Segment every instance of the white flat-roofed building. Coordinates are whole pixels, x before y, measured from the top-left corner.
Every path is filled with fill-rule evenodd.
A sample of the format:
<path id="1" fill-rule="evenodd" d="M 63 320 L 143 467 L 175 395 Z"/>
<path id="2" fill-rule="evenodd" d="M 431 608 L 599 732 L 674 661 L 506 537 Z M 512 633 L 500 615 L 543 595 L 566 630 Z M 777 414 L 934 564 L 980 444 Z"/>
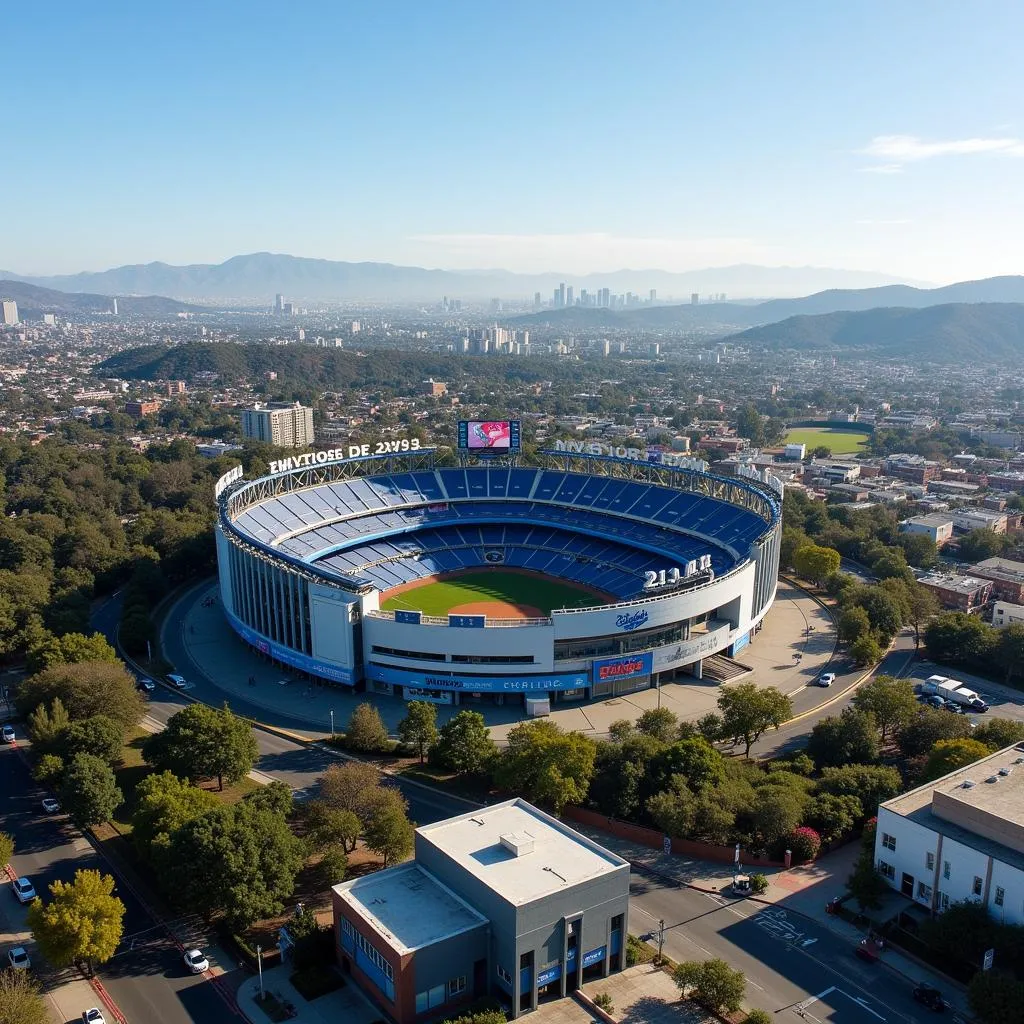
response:
<path id="1" fill-rule="evenodd" d="M 333 887 L 333 901 L 339 961 L 395 1022 L 406 1024 L 453 1013 L 463 1004 L 489 994 L 500 997 L 514 1017 L 537 1006 L 541 996 L 561 996 L 590 980 L 624 968 L 628 919 L 629 863 L 526 802 L 516 799 L 418 828 L 415 837 L 415 861 Z"/>
<path id="2" fill-rule="evenodd" d="M 971 901 L 982 903 L 995 918 L 1008 924 L 1024 925 L 1024 743 L 1004 749 L 878 806 L 875 867 L 889 886 L 938 913 L 953 903 Z"/>
<path id="3" fill-rule="evenodd" d="M 1024 623 L 1024 605 L 1014 604 L 1003 601 L 995 601 L 993 609 L 993 627 L 1004 628 L 1010 625 Z"/>
<path id="4" fill-rule="evenodd" d="M 900 532 L 911 534 L 925 534 L 940 548 L 953 538 L 953 519 L 948 515 L 937 513 L 912 517 L 899 523 Z"/>

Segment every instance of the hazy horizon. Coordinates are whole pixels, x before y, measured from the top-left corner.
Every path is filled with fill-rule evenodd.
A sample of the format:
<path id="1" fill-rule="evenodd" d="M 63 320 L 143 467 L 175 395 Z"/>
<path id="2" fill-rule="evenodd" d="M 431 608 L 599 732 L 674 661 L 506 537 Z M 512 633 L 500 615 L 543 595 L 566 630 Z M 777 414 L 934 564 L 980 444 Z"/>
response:
<path id="1" fill-rule="evenodd" d="M 0 267 L 22 276 L 50 276 L 154 262 L 216 264 L 238 254 L 268 251 L 325 259 L 451 269 L 582 275 L 639 267 L 678 273 L 741 264 L 868 271 L 936 285 L 1018 272 L 1024 267 L 1024 69 L 1016 49 L 1024 27 L 1024 6 L 1005 0 L 921 8 L 866 0 L 839 8 L 796 0 L 770 8 L 750 0 L 699 9 L 649 0 L 629 5 L 518 3 L 421 5 L 403 0 L 345 7 L 314 1 L 283 17 L 279 6 L 256 0 L 242 10 L 186 0 L 172 6 L 15 7 L 5 20 L 6 95 L 18 129 L 7 148 L 5 229 L 0 238 Z"/>

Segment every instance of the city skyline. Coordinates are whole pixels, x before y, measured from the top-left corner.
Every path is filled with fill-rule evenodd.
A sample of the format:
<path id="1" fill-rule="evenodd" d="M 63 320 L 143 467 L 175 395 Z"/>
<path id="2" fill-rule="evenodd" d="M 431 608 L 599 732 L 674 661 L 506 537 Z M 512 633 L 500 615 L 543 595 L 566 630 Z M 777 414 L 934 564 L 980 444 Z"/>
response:
<path id="1" fill-rule="evenodd" d="M 675 272 L 742 263 L 870 270 L 939 284 L 1018 271 L 1024 261 L 1024 205 L 1018 201 L 1024 160 L 1024 77 L 1015 50 L 1024 11 L 1010 2 L 986 2 L 973 9 L 935 4 L 927 15 L 866 0 L 838 11 L 795 2 L 771 10 L 749 2 L 696 11 L 677 4 L 639 3 L 624 21 L 610 5 L 420 6 L 402 2 L 337 10 L 326 4 L 306 6 L 288 32 L 267 31 L 277 8 L 255 2 L 244 15 L 187 2 L 172 7 L 64 9 L 59 19 L 29 6 L 12 12 L 6 27 L 7 94 L 17 129 L 4 172 L 10 203 L 0 244 L 0 268 L 21 275 L 52 275 L 149 262 L 216 263 L 239 252 L 276 251 L 330 259 L 431 267 L 580 275 L 643 266 Z M 311 56 L 305 45 L 310 38 L 335 44 Z"/>

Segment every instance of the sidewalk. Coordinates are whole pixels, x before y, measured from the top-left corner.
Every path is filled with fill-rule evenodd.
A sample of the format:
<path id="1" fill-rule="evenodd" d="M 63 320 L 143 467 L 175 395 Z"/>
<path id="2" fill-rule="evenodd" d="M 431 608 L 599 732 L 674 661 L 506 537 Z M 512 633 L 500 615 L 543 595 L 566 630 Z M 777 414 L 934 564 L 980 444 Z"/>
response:
<path id="1" fill-rule="evenodd" d="M 840 917 L 827 914 L 825 907 L 832 897 L 846 895 L 845 883 L 860 852 L 859 842 L 852 842 L 824 856 L 814 863 L 789 869 L 775 868 L 748 869 L 765 875 L 770 883 L 767 892 L 759 897 L 748 897 L 744 902 L 767 906 L 776 906 L 809 919 L 829 931 L 844 943 L 856 946 L 865 936 L 865 931 Z M 643 870 L 713 896 L 721 897 L 732 883 L 733 866 L 664 853 L 575 822 L 571 826 Z M 955 1010 L 966 1017 L 970 1015 L 964 986 L 922 964 L 916 959 L 888 947 L 879 962 L 911 984 L 925 982 L 939 988 Z"/>
<path id="2" fill-rule="evenodd" d="M 295 1007 L 296 1015 L 291 1019 L 301 1024 L 370 1024 L 383 1018 L 383 1013 L 375 1008 L 352 980 L 346 980 L 343 987 L 309 1002 L 294 988 L 289 979 L 291 967 L 286 964 L 262 971 L 264 992 L 272 993 Z M 269 1024 L 270 1018 L 258 1002 L 260 983 L 258 976 L 243 981 L 236 994 L 237 1006 L 244 1017 L 253 1024 Z"/>

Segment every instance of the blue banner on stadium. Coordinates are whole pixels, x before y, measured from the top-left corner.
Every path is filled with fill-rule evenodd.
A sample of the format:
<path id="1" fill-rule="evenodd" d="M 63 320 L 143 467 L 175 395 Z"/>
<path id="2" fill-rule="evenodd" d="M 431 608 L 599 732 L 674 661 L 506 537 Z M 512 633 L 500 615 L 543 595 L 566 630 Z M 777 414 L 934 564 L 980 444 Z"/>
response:
<path id="1" fill-rule="evenodd" d="M 605 659 L 592 662 L 592 682 L 597 683 L 622 680 L 643 676 L 651 676 L 653 669 L 653 651 L 612 659 Z"/>
<path id="2" fill-rule="evenodd" d="M 396 610 L 395 615 L 395 621 L 400 623 L 417 624 L 421 622 L 421 611 Z"/>
<path id="3" fill-rule="evenodd" d="M 466 692 L 529 692 L 582 689 L 589 684 L 585 673 L 567 673 L 537 676 L 496 676 L 492 677 L 451 675 L 395 668 L 370 662 L 366 667 L 366 675 L 370 680 L 403 686 L 437 690 L 456 690 Z"/>
<path id="4" fill-rule="evenodd" d="M 244 624 L 234 615 L 224 609 L 225 614 L 232 626 L 242 639 L 264 654 L 276 660 L 312 674 L 343 684 L 351 685 L 355 682 L 353 671 L 309 656 L 273 642 Z"/>
<path id="5" fill-rule="evenodd" d="M 450 627 L 471 628 L 484 628 L 486 625 L 486 616 L 482 615 L 470 615 L 448 614 L 448 624 Z"/>

